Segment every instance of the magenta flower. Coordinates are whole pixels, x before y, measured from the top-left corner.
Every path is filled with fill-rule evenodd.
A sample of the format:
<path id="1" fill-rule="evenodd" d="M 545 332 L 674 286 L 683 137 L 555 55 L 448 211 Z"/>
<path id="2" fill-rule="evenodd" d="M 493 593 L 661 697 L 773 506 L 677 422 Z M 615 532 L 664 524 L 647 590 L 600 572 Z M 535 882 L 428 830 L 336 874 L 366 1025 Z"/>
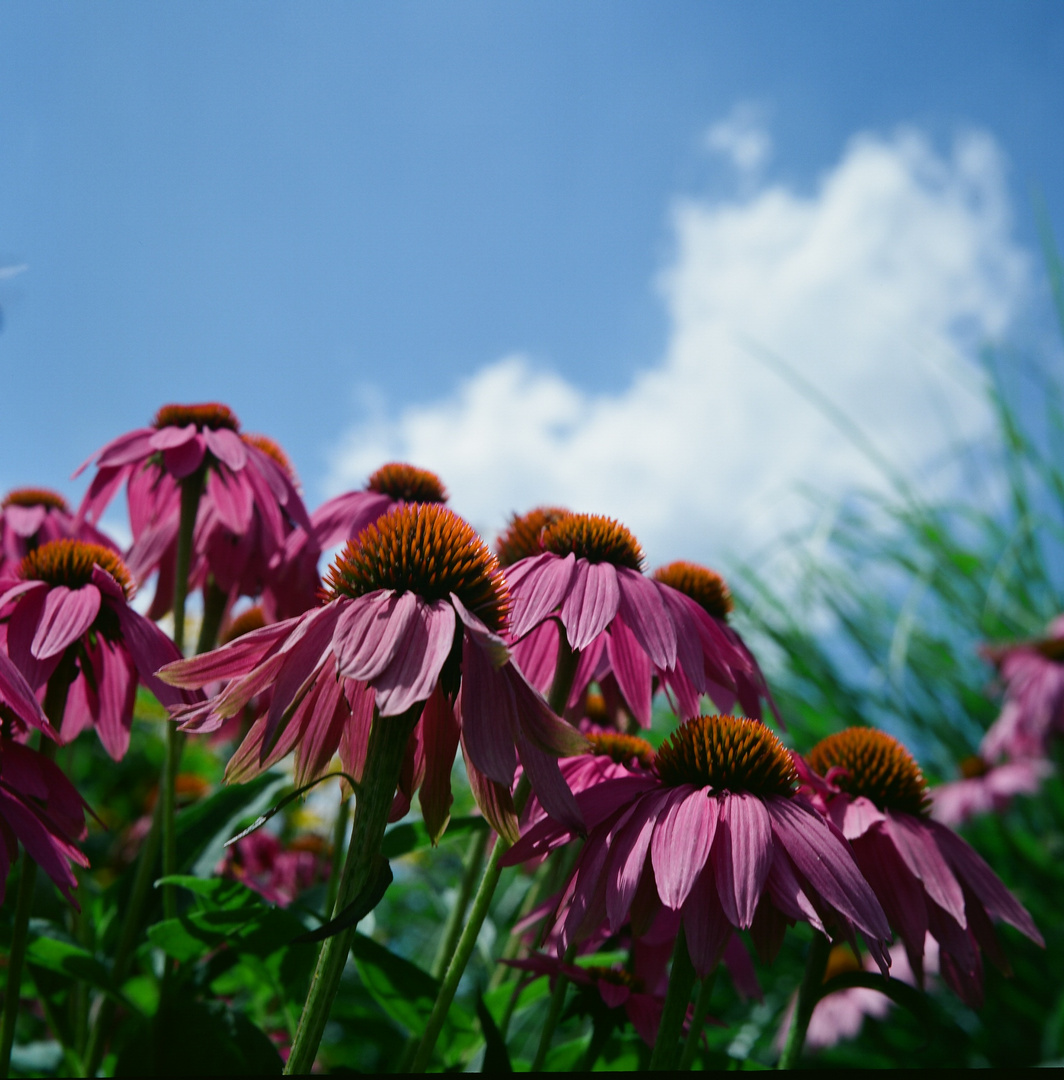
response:
<path id="1" fill-rule="evenodd" d="M 4 715 L 0 737 L 0 903 L 4 898 L 8 873 L 21 842 L 29 858 L 42 867 L 67 899 L 74 903 L 72 894 L 78 883 L 70 863 L 88 867 L 88 861 L 75 844 L 85 836 L 84 801 L 57 766 L 42 754 L 18 741 L 35 728 L 43 737 L 55 739 L 56 734 L 44 715 L 32 689 L 12 661 L 0 649 L 0 702 Z"/>
<path id="2" fill-rule="evenodd" d="M 509 660 L 499 632 L 505 630 L 508 594 L 495 560 L 468 523 L 436 503 L 398 506 L 350 541 L 327 574 L 328 603 L 312 612 L 250 633 L 211 653 L 167 666 L 159 675 L 173 684 L 193 688 L 221 678 L 231 680 L 219 697 L 179 714 L 184 730 L 208 732 L 242 710 L 252 697 L 271 687 L 270 708 L 258 719 L 228 768 L 229 779 L 241 778 L 297 748 L 297 776 L 319 775 L 337 751 L 346 770 L 359 779 L 374 714 L 386 719 L 416 709 L 421 715 L 410 741 L 400 792 L 407 797 L 420 787 L 423 814 L 435 836 L 443 832 L 450 807 L 450 769 L 460 742 L 475 796 L 484 814 L 501 834 L 515 836 L 516 826 L 510 792 L 519 758 L 544 807 L 579 828 L 579 813 L 558 768 L 556 756 L 582 752 L 587 744 L 578 733 L 556 717 Z"/>
<path id="3" fill-rule="evenodd" d="M 320 582 L 318 563 L 323 552 L 358 536 L 362 530 L 398 504 L 413 503 L 446 503 L 447 492 L 437 474 L 403 463 L 388 463 L 372 474 L 364 490 L 344 493 L 322 504 L 311 516 L 311 530 L 293 532 L 288 538 L 283 559 L 273 575 L 273 581 L 264 594 L 264 601 L 272 617 L 281 619 L 300 614 L 315 604 Z"/>
<path id="4" fill-rule="evenodd" d="M 985 760 L 993 762 L 1004 758 L 1045 758 L 1050 735 L 1064 733 L 1064 615 L 1053 621 L 1046 637 L 1006 647 L 986 647 L 982 654 L 997 665 L 1006 691 L 1001 713 L 984 737 L 979 753 Z"/>
<path id="5" fill-rule="evenodd" d="M 614 933 L 628 921 L 639 938 L 663 923 L 677 930 L 682 921 L 692 962 L 700 978 L 714 968 L 735 929 L 748 929 L 762 957 L 774 957 L 786 925 L 805 920 L 825 934 L 861 932 L 885 965 L 885 943 L 890 933 L 883 911 L 858 870 L 843 839 L 806 801 L 794 795 L 795 769 L 788 752 L 765 726 L 751 718 L 697 717 L 681 725 L 658 751 L 654 774 L 608 780 L 577 795 L 589 832 L 556 918 L 562 923 L 558 946 L 563 949 L 595 932 L 605 922 Z M 543 853 L 571 839 L 574 832 L 549 819 L 531 827 L 502 861 L 509 865 Z"/>
<path id="6" fill-rule="evenodd" d="M 931 805 L 930 813 L 934 819 L 951 828 L 956 828 L 976 816 L 993 812 L 1002 813 L 1017 795 L 1034 795 L 1053 770 L 1050 762 L 1040 759 L 1029 759 L 1005 762 L 998 765 L 990 765 L 976 755 L 962 762 L 960 779 L 942 784 L 930 789 Z"/>
<path id="7" fill-rule="evenodd" d="M 330 863 L 318 837 L 309 836 L 285 845 L 275 836 L 263 828 L 241 839 L 234 845 L 226 849 L 226 854 L 216 871 L 223 876 L 242 882 L 260 894 L 269 902 L 278 906 L 287 907 L 302 893 L 327 880 L 330 872 Z"/>
<path id="8" fill-rule="evenodd" d="M 99 468 L 79 508 L 79 518 L 96 521 L 122 483 L 126 483 L 133 542 L 127 558 L 131 572 L 141 582 L 158 569 L 159 579 L 150 615 L 157 619 L 172 606 L 174 561 L 180 517 L 181 481 L 199 474 L 203 479 L 203 491 L 198 510 L 190 582 L 200 586 L 210 572 L 223 592 L 235 595 L 247 586 L 241 582 L 251 560 L 266 566 L 282 558 L 288 533 L 296 526 L 308 530 L 311 526 L 289 469 L 262 445 L 261 437 L 241 438 L 237 417 L 223 404 L 210 403 L 197 405 L 167 405 L 159 410 L 151 427 L 128 432 L 105 446 L 80 467 L 75 476 L 94 460 Z"/>
<path id="9" fill-rule="evenodd" d="M 850 843 L 856 860 L 904 944 L 912 970 L 922 985 L 925 938 L 928 932 L 939 944 L 941 971 L 948 985 L 967 1003 L 977 1008 L 982 999 L 982 949 L 1004 969 L 1008 966 L 992 928 L 992 919 L 1008 922 L 1040 945 L 1045 943 L 1030 916 L 977 853 L 956 834 L 928 816 L 930 801 L 924 776 L 907 750 L 891 736 L 871 728 L 852 728 L 822 740 L 807 756 L 808 768 L 800 762 L 803 784 Z"/>
<path id="10" fill-rule="evenodd" d="M 35 692 L 44 686 L 63 662 L 69 665 L 71 682 L 60 732 L 63 741 L 69 741 L 90 724 L 94 727 L 111 758 L 120 759 L 128 747 L 137 680 L 147 686 L 165 706 L 191 703 L 199 697 L 176 691 L 155 678 L 155 670 L 179 656 L 173 644 L 155 625 L 128 606 L 134 587 L 124 563 L 111 549 L 75 540 L 56 540 L 29 553 L 18 566 L 18 578 L 4 580 L 0 597 L 0 620 L 6 623 L 7 652 Z"/>
<path id="11" fill-rule="evenodd" d="M 65 498 L 49 489 L 25 488 L 10 491 L 0 504 L 0 574 L 7 563 L 17 563 L 31 550 L 52 540 L 69 538 L 80 539 L 106 547 L 114 547 L 111 541 L 87 522 L 79 522 L 69 510 Z"/>
<path id="12" fill-rule="evenodd" d="M 698 711 L 700 694 L 723 689 L 736 693 L 736 672 L 747 667 L 748 658 L 718 624 L 687 596 L 642 574 L 643 554 L 633 535 L 616 521 L 600 516 L 569 514 L 544 527 L 539 537 L 543 553 L 517 562 L 507 573 L 513 601 L 511 633 L 519 663 L 541 689 L 553 667 L 559 643 L 554 627 L 542 629 L 549 619 L 559 622 L 569 646 L 580 655 L 569 704 L 578 702 L 588 685 L 612 675 L 633 717 L 644 727 L 649 726 L 655 674 L 674 694 L 680 715 L 690 716 Z M 757 699 L 744 703 L 752 715 L 760 716 Z M 534 634 L 525 646 L 520 640 Z"/>

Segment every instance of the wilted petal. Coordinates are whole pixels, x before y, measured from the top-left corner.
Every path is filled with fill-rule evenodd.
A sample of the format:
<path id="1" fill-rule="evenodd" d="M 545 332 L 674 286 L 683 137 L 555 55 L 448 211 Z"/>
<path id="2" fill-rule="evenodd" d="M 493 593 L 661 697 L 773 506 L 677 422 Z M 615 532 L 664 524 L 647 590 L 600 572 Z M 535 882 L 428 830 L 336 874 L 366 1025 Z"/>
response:
<path id="1" fill-rule="evenodd" d="M 685 785 L 673 791 L 671 801 L 658 816 L 658 822 L 651 844 L 651 856 L 660 898 L 666 906 L 673 909 L 681 908 L 707 862 L 718 825 L 718 808 L 715 800 L 711 799 L 704 788 L 693 789 Z"/>
<path id="2" fill-rule="evenodd" d="M 723 799 L 712 860 L 718 894 L 725 913 L 732 924 L 742 929 L 750 927 L 772 863 L 772 827 L 767 809 L 760 799 L 750 793 L 731 793 Z"/>
<path id="3" fill-rule="evenodd" d="M 482 814 L 503 840 L 511 844 L 516 844 L 520 836 L 518 820 L 509 786 L 495 782 L 480 771 L 468 753 L 464 733 L 461 742 L 471 790 Z"/>

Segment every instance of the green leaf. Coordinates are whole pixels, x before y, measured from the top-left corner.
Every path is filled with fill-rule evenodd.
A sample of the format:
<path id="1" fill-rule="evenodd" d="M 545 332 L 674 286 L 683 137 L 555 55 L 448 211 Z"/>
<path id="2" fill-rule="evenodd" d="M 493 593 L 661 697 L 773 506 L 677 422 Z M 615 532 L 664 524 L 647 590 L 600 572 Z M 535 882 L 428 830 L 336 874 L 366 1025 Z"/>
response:
<path id="1" fill-rule="evenodd" d="M 388 1016 L 403 1027 L 412 1035 L 421 1036 L 439 989 L 439 982 L 426 972 L 364 935 L 356 933 L 351 951 L 363 985 Z"/>
<path id="2" fill-rule="evenodd" d="M 478 1018 L 485 1043 L 485 1050 L 482 1071 L 489 1073 L 509 1073 L 513 1071 L 505 1041 L 485 1003 L 482 996 L 478 994 L 476 1006 Z"/>
<path id="3" fill-rule="evenodd" d="M 376 862 L 375 873 L 372 879 L 352 902 L 347 905 L 337 916 L 316 929 L 302 934 L 293 941 L 298 944 L 312 943 L 334 935 L 351 926 L 355 925 L 379 904 L 392 881 L 393 877 L 389 862 L 385 858 L 378 856 Z"/>
<path id="4" fill-rule="evenodd" d="M 381 854 L 386 858 L 391 860 L 432 846 L 431 836 L 423 822 L 415 821 L 394 826 L 386 832 L 381 845 Z M 488 828 L 488 822 L 482 817 L 476 815 L 451 819 L 441 842 L 472 832 L 482 831 Z"/>

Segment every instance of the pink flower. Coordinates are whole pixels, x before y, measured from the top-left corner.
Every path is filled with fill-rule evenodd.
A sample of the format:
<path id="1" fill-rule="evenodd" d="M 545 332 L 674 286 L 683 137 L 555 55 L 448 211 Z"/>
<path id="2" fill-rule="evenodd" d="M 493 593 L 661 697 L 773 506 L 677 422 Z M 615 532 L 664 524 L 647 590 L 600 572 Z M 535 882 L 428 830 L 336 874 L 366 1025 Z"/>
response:
<path id="1" fill-rule="evenodd" d="M 10 864 L 17 856 L 19 840 L 32 860 L 43 868 L 63 894 L 72 902 L 77 881 L 69 863 L 85 867 L 89 863 L 74 842 L 85 837 L 84 802 L 57 766 L 42 754 L 11 737 L 13 725 L 20 730 L 14 733 L 23 736 L 31 729 L 39 730 L 43 737 L 55 739 L 55 733 L 42 712 L 32 689 L 6 654 L 0 649 L 0 701 L 4 714 L 0 739 L 0 903 L 4 897 Z"/>
<path id="2" fill-rule="evenodd" d="M 264 897 L 268 902 L 283 907 L 289 905 L 303 892 L 328 879 L 330 871 L 330 865 L 319 838 L 311 836 L 297 840 L 285 847 L 278 838 L 264 829 L 260 829 L 227 848 L 225 857 L 216 872 L 244 883 Z"/>
<path id="3" fill-rule="evenodd" d="M 930 789 L 932 818 L 949 827 L 956 828 L 976 816 L 992 812 L 1003 812 L 1017 795 L 1034 795 L 1054 769 L 1048 761 L 1037 759 L 1018 760 L 990 766 L 977 755 L 962 763 L 962 778 Z"/>
<path id="4" fill-rule="evenodd" d="M 712 971 L 735 929 L 749 929 L 758 951 L 766 960 L 776 955 L 786 924 L 806 920 L 823 933 L 861 931 L 884 964 L 889 929 L 881 907 L 859 872 L 843 839 L 808 803 L 794 795 L 795 768 L 788 753 L 765 726 L 751 718 L 698 717 L 682 724 L 656 754 L 655 774 L 607 780 L 576 795 L 589 832 L 556 917 L 561 924 L 559 950 L 596 932 L 605 922 L 611 934 L 630 921 L 635 935 L 675 935 L 682 921 L 692 962 L 700 978 Z M 530 828 L 502 861 L 508 865 L 545 853 L 572 838 L 572 831 L 548 819 Z"/>
<path id="5" fill-rule="evenodd" d="M 517 562 L 507 573 L 514 604 L 510 630 L 517 661 L 536 687 L 544 690 L 553 674 L 558 645 L 557 631 L 546 623 L 556 620 L 563 629 L 569 646 L 580 656 L 569 704 L 577 703 L 589 684 L 613 676 L 633 717 L 644 727 L 649 726 L 655 674 L 672 694 L 681 716 L 697 714 L 701 693 L 737 694 L 737 677 L 749 668 L 749 654 L 739 647 L 734 638 L 689 597 L 642 574 L 643 554 L 633 535 L 616 521 L 600 516 L 569 514 L 545 526 L 539 535 L 543 553 Z M 756 693 L 745 695 L 744 708 L 753 716 L 761 715 Z"/>
<path id="6" fill-rule="evenodd" d="M 929 932 L 939 945 L 941 969 L 947 984 L 967 1003 L 977 1008 L 982 999 L 982 966 L 980 948 L 1002 967 L 1008 967 L 992 928 L 992 920 L 1007 921 L 1038 944 L 1045 944 L 1030 916 L 977 853 L 952 831 L 928 817 L 930 802 L 923 774 L 909 753 L 892 737 L 871 728 L 852 728 L 822 740 L 799 765 L 805 786 L 850 843 L 857 863 L 874 890 L 892 926 L 904 943 L 912 970 L 922 984 L 925 935 Z"/>
<path id="7" fill-rule="evenodd" d="M 0 574 L 8 563 L 17 563 L 31 550 L 55 539 L 74 538 L 108 547 L 114 547 L 111 541 L 87 522 L 78 522 L 70 512 L 65 499 L 52 490 L 36 488 L 25 488 L 10 491 L 0 504 Z"/>
<path id="8" fill-rule="evenodd" d="M 78 469 L 76 476 L 94 459 L 99 468 L 80 506 L 78 516 L 95 522 L 122 483 L 126 483 L 133 543 L 127 557 L 131 572 L 142 582 L 156 569 L 160 575 L 150 615 L 159 618 L 172 605 L 174 558 L 180 517 L 181 481 L 200 474 L 204 484 L 198 510 L 190 581 L 199 586 L 210 572 L 221 589 L 232 597 L 247 589 L 262 589 L 261 575 L 252 571 L 281 560 L 289 532 L 296 526 L 308 530 L 311 526 L 289 469 L 262 445 L 261 437 L 241 438 L 237 418 L 225 405 L 212 403 L 197 405 L 169 405 L 159 409 L 152 427 L 134 430 L 110 442 Z M 251 572 L 253 585 L 245 580 Z"/>
<path id="9" fill-rule="evenodd" d="M 1006 689 L 1001 714 L 984 736 L 979 754 L 990 762 L 1006 757 L 1015 758 L 1045 758 L 1050 735 L 1064 733 L 1064 615 L 1053 621 L 1046 637 L 1006 647 L 987 647 L 982 650 L 985 657 L 996 664 Z"/>
<path id="10" fill-rule="evenodd" d="M 17 567 L 18 579 L 9 578 L 0 585 L 0 620 L 6 622 L 6 650 L 35 692 L 43 688 L 63 662 L 69 666 L 71 682 L 59 736 L 67 742 L 92 723 L 108 753 L 118 761 L 127 750 L 137 682 L 142 682 L 166 705 L 188 704 L 199 697 L 176 691 L 155 678 L 155 670 L 179 656 L 173 644 L 155 625 L 128 606 L 134 587 L 124 563 L 111 549 L 75 540 L 56 540 L 29 553 Z"/>
<path id="11" fill-rule="evenodd" d="M 264 601 L 272 617 L 282 619 L 299 614 L 314 605 L 320 582 L 317 566 L 323 552 L 360 534 L 362 530 L 397 505 L 408 503 L 446 503 L 448 493 L 435 473 L 402 463 L 388 463 L 372 474 L 364 490 L 341 494 L 321 505 L 311 516 L 311 530 L 293 532 L 287 540 L 284 557 L 264 595 Z"/>
<path id="12" fill-rule="evenodd" d="M 505 628 L 508 594 L 496 561 L 473 530 L 454 513 L 434 503 L 398 506 L 350 541 L 327 575 L 328 603 L 312 612 L 247 634 L 215 652 L 167 666 L 159 675 L 177 686 L 201 686 L 218 679 L 232 680 L 217 698 L 179 714 L 184 730 L 208 732 L 240 712 L 253 696 L 271 688 L 270 703 L 230 762 L 226 777 L 240 780 L 297 749 L 297 782 L 322 773 L 337 750 L 346 771 L 360 778 L 371 722 L 417 710 L 421 716 L 409 743 L 400 796 L 407 798 L 420 788 L 423 813 L 433 835 L 442 833 L 450 810 L 450 767 L 461 742 L 477 804 L 500 833 L 516 838 L 511 792 L 518 756 L 544 807 L 579 828 L 579 815 L 555 757 L 586 750 L 586 740 L 556 717 L 511 663 L 499 633 Z"/>

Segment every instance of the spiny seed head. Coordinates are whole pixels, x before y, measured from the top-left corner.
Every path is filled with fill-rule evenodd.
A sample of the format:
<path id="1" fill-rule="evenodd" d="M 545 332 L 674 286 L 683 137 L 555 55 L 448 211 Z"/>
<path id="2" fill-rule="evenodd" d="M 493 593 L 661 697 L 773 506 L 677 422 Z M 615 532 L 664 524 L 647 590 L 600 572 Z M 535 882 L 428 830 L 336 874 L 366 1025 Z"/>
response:
<path id="1" fill-rule="evenodd" d="M 600 693 L 588 692 L 585 697 L 583 713 L 593 723 L 603 727 L 609 726 L 611 719 L 604 696 Z"/>
<path id="2" fill-rule="evenodd" d="M 263 628 L 267 624 L 262 606 L 256 605 L 247 609 L 234 618 L 221 636 L 221 644 L 226 644 L 250 632 Z"/>
<path id="3" fill-rule="evenodd" d="M 818 743 L 806 757 L 808 764 L 823 777 L 835 766 L 846 771 L 833 781 L 844 791 L 854 796 L 867 796 L 879 809 L 891 809 L 925 817 L 930 811 L 930 799 L 925 778 L 909 751 L 890 735 L 873 728 L 854 727 L 828 737 Z"/>
<path id="4" fill-rule="evenodd" d="M 974 779 L 983 777 L 988 773 L 989 767 L 986 761 L 978 755 L 971 755 L 966 757 L 960 762 L 958 768 L 963 779 Z"/>
<path id="5" fill-rule="evenodd" d="M 373 473 L 367 484 L 367 490 L 387 495 L 396 500 L 411 503 L 445 503 L 449 496 L 439 477 L 430 471 L 403 463 L 390 463 L 383 466 Z"/>
<path id="6" fill-rule="evenodd" d="M 615 763 L 627 766 L 634 760 L 647 769 L 653 764 L 655 756 L 652 746 L 642 738 L 625 734 L 612 732 L 587 732 L 585 736 L 590 744 L 594 755 L 610 757 Z"/>
<path id="7" fill-rule="evenodd" d="M 797 774 L 792 759 L 777 737 L 763 724 L 753 719 L 721 715 L 695 717 L 680 726 L 658 750 L 656 757 L 657 771 L 664 783 L 673 787 L 688 784 L 764 796 L 773 794 L 788 796 L 793 792 Z"/>
<path id="8" fill-rule="evenodd" d="M 11 506 L 30 507 L 41 506 L 66 512 L 69 510 L 66 500 L 59 494 L 49 489 L 37 488 L 23 488 L 10 491 L 5 497 L 0 505 L 0 510 Z"/>
<path id="9" fill-rule="evenodd" d="M 675 561 L 654 571 L 653 578 L 691 598 L 710 615 L 721 620 L 726 620 L 733 608 L 733 602 L 729 589 L 721 576 L 709 569 L 694 563 L 685 561 Z"/>
<path id="10" fill-rule="evenodd" d="M 600 515 L 568 513 L 544 528 L 541 534 L 542 549 L 564 557 L 571 553 L 592 563 L 608 563 L 642 572 L 644 560 L 642 549 L 630 531 L 616 520 Z"/>
<path id="11" fill-rule="evenodd" d="M 214 430 L 225 428 L 239 432 L 239 423 L 234 413 L 225 404 L 210 402 L 190 405 L 169 404 L 159 408 L 152 425 L 157 429 L 169 426 L 186 427 L 190 424 L 194 424 L 200 429 L 208 428 Z"/>
<path id="12" fill-rule="evenodd" d="M 287 456 L 277 442 L 264 435 L 257 434 L 245 434 L 241 435 L 242 440 L 248 445 L 256 448 L 265 454 L 278 464 L 291 481 L 296 482 L 296 474 Z"/>
<path id="13" fill-rule="evenodd" d="M 452 592 L 493 631 L 504 629 L 509 599 L 508 591 L 496 559 L 470 525 L 451 511 L 437 503 L 408 503 L 394 507 L 347 544 L 327 573 L 325 583 L 327 600 L 341 595 L 355 598 L 380 589 L 390 589 L 399 593 L 412 592 L 426 600 L 446 600 Z"/>
<path id="14" fill-rule="evenodd" d="M 538 507 L 523 515 L 513 515 L 506 529 L 496 538 L 495 547 L 501 566 L 508 567 L 523 559 L 539 555 L 543 552 L 540 540 L 542 531 L 545 526 L 552 524 L 568 513 L 564 508 L 552 507 Z"/>
<path id="15" fill-rule="evenodd" d="M 112 550 L 103 546 L 72 539 L 61 539 L 48 542 L 27 554 L 21 561 L 19 575 L 23 580 L 40 580 L 52 585 L 76 589 L 91 583 L 93 567 L 97 565 L 111 576 L 120 586 L 128 601 L 133 597 L 135 590 L 133 579 L 121 558 Z"/>

